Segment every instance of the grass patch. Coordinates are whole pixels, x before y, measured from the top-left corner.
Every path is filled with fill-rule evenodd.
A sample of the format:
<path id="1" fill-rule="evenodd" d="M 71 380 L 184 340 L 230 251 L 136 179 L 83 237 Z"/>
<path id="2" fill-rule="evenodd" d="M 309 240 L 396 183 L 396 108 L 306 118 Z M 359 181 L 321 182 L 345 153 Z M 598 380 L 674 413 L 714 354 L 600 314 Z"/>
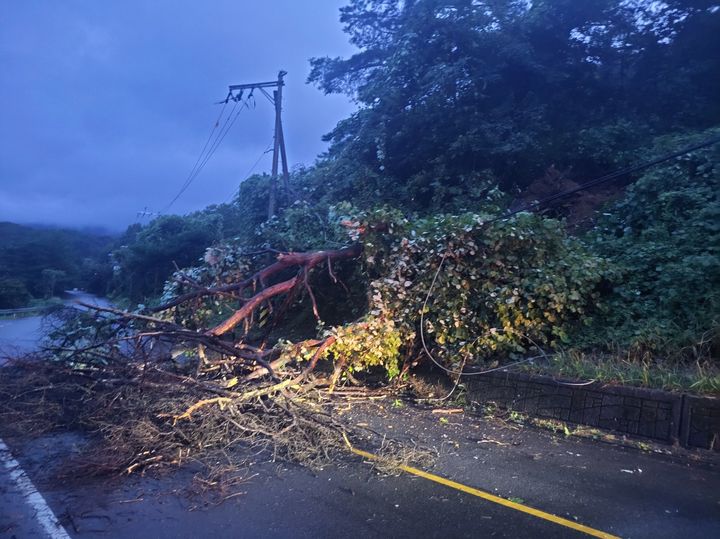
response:
<path id="1" fill-rule="evenodd" d="M 550 357 L 548 362 L 526 365 L 523 370 L 539 374 L 547 374 L 582 380 L 596 380 L 600 382 L 674 391 L 683 391 L 706 395 L 720 395 L 720 368 L 707 362 L 696 362 L 689 365 L 655 359 L 638 359 L 630 356 L 622 357 L 615 355 L 591 353 L 573 350 L 559 352 Z"/>

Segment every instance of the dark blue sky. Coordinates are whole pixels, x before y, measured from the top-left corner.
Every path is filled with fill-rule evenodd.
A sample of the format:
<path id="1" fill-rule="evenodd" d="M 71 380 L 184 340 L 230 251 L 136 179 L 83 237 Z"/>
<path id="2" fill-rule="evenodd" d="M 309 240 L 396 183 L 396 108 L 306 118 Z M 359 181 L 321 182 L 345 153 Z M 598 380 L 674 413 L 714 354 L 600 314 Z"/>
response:
<path id="1" fill-rule="evenodd" d="M 274 79 L 280 67 L 287 71 L 284 106 L 284 125 L 290 165 L 309 164 L 326 146 L 319 138 L 355 108 L 346 98 L 326 95 L 305 83 L 311 56 L 346 56 L 353 52 L 338 21 L 342 0 L 270 0 L 258 2 L 222 0 L 209 2 L 138 0 L 117 2 L 26 0 L 4 3 L 0 18 L 0 221 L 78 226 L 97 225 L 117 230 L 137 220 L 136 213 L 146 206 L 151 210 L 163 209 L 183 184 L 202 147 L 220 108 L 212 103 L 225 97 L 228 84 Z M 205 169 L 171 210 L 182 213 L 227 200 L 258 157 L 272 141 L 273 112 L 269 103 L 258 94 L 256 109 L 245 110 Z M 267 153 L 256 171 L 269 171 L 271 156 Z"/>

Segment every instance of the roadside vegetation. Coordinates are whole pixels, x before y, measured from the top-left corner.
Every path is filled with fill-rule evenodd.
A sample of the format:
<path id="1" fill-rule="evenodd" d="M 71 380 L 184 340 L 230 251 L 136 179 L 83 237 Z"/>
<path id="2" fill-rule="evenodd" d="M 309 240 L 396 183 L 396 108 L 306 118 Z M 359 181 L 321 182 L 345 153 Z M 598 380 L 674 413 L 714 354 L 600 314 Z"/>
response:
<path id="1" fill-rule="evenodd" d="M 323 399 L 363 383 L 402 381 L 413 367 L 431 362 L 454 377 L 463 369 L 522 365 L 544 373 L 718 394 L 720 331 L 720 143 L 527 211 L 518 211 L 535 201 L 576 188 L 585 181 L 720 136 L 720 10 L 711 3 L 695 1 L 649 3 L 623 0 L 509 2 L 352 0 L 341 12 L 344 29 L 359 50 L 352 58 L 313 58 L 309 81 L 327 93 L 346 92 L 358 102 L 358 110 L 327 135 L 330 149 L 311 166 L 294 172 L 276 215 L 267 216 L 269 177 L 260 174 L 241 183 L 235 201 L 185 216 L 162 216 L 146 226 L 133 225 L 114 245 L 102 272 L 120 309 L 70 316 L 57 334 L 53 358 L 77 377 L 89 410 L 77 411 L 81 423 L 103 433 L 118 457 L 109 468 L 129 471 L 192 456 L 248 439 L 283 456 L 315 462 L 327 456 L 321 447 L 341 448 L 347 430 L 324 415 Z M 144 387 L 157 388 L 160 401 L 150 406 Z M 115 408 L 116 423 L 108 427 L 107 403 Z M 39 403 L 17 400 L 23 414 Z M 302 451 L 295 449 L 293 433 L 305 440 Z M 147 450 L 149 439 L 164 442 Z"/>
<path id="2" fill-rule="evenodd" d="M 540 345 L 549 352 L 560 347 L 573 353 L 660 372 L 686 370 L 687 381 L 669 387 L 713 388 L 700 379 L 716 376 L 720 333 L 719 149 L 716 145 L 541 207 L 538 215 L 521 214 L 486 226 L 488 220 L 611 171 L 646 161 L 719 135 L 718 63 L 711 51 L 717 46 L 718 10 L 702 2 L 668 2 L 654 8 L 641 2 L 533 2 L 512 2 L 485 10 L 470 2 L 441 3 L 428 0 L 407 3 L 354 1 L 341 11 L 345 30 L 361 51 L 350 58 L 313 58 L 309 81 L 328 93 L 345 92 L 358 100 L 359 110 L 329 133 L 330 149 L 311 166 L 294 172 L 277 216 L 267 219 L 269 177 L 257 175 L 242 183 L 233 204 L 215 206 L 185 217 L 161 217 L 145 227 L 132 226 L 113 251 L 113 290 L 128 306 L 161 304 L 199 284 L 212 287 L 258 270 L 260 259 L 242 255 L 267 248 L 282 252 L 305 252 L 361 244 L 364 252 L 348 273 L 349 290 L 332 286 L 332 278 L 318 275 L 320 334 L 312 316 L 292 318 L 273 337 L 337 335 L 353 352 L 349 365 L 383 366 L 390 377 L 428 357 L 425 348 L 451 370 L 475 364 L 494 366 L 522 359 Z M 232 302 L 216 296 L 202 312 L 204 319 L 182 320 L 195 325 L 232 310 Z M 656 386 L 655 377 L 623 377 L 603 368 L 594 374 L 604 380 Z M 367 329 L 344 329 L 345 323 L 362 318 Z M 337 344 L 324 352 L 342 357 Z M 556 371 L 557 361 L 536 368 Z M 300 293 L 295 302 L 314 301 Z"/>

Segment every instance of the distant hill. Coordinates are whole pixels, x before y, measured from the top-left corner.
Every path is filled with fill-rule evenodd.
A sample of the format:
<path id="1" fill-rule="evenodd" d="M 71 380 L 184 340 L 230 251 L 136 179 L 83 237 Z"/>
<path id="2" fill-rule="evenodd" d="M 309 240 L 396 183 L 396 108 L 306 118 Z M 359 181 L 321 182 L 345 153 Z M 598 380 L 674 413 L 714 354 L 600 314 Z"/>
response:
<path id="1" fill-rule="evenodd" d="M 90 288 L 102 292 L 102 282 L 108 270 L 107 254 L 113 240 L 112 235 L 90 233 L 85 231 L 39 226 L 22 225 L 9 222 L 0 222 L 0 308 L 15 307 L 28 303 L 32 298 L 39 299 L 53 295 L 66 288 Z"/>
<path id="2" fill-rule="evenodd" d="M 111 230 L 103 226 L 98 226 L 88 225 L 73 227 L 59 227 L 61 226 L 45 223 L 27 223 L 19 224 L 6 222 L 1 224 L 12 224 L 16 226 L 21 226 L 34 229 L 51 230 L 63 230 L 71 232 L 79 232 L 87 235 L 100 236 L 118 236 L 120 232 Z"/>

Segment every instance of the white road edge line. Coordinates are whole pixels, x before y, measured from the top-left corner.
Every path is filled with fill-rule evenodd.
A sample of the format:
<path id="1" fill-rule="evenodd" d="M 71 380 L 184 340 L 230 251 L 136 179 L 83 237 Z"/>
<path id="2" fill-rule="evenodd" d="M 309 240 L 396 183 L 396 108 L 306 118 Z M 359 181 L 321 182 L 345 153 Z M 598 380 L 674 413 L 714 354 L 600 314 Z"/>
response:
<path id="1" fill-rule="evenodd" d="M 4 442 L 0 438 L 0 460 L 8 471 L 11 478 L 15 483 L 21 492 L 25 500 L 35 512 L 35 517 L 47 534 L 52 539 L 70 539 L 69 535 L 59 522 L 55 515 L 45 500 L 35 487 L 16 459 L 12 455 L 11 451 Z"/>

